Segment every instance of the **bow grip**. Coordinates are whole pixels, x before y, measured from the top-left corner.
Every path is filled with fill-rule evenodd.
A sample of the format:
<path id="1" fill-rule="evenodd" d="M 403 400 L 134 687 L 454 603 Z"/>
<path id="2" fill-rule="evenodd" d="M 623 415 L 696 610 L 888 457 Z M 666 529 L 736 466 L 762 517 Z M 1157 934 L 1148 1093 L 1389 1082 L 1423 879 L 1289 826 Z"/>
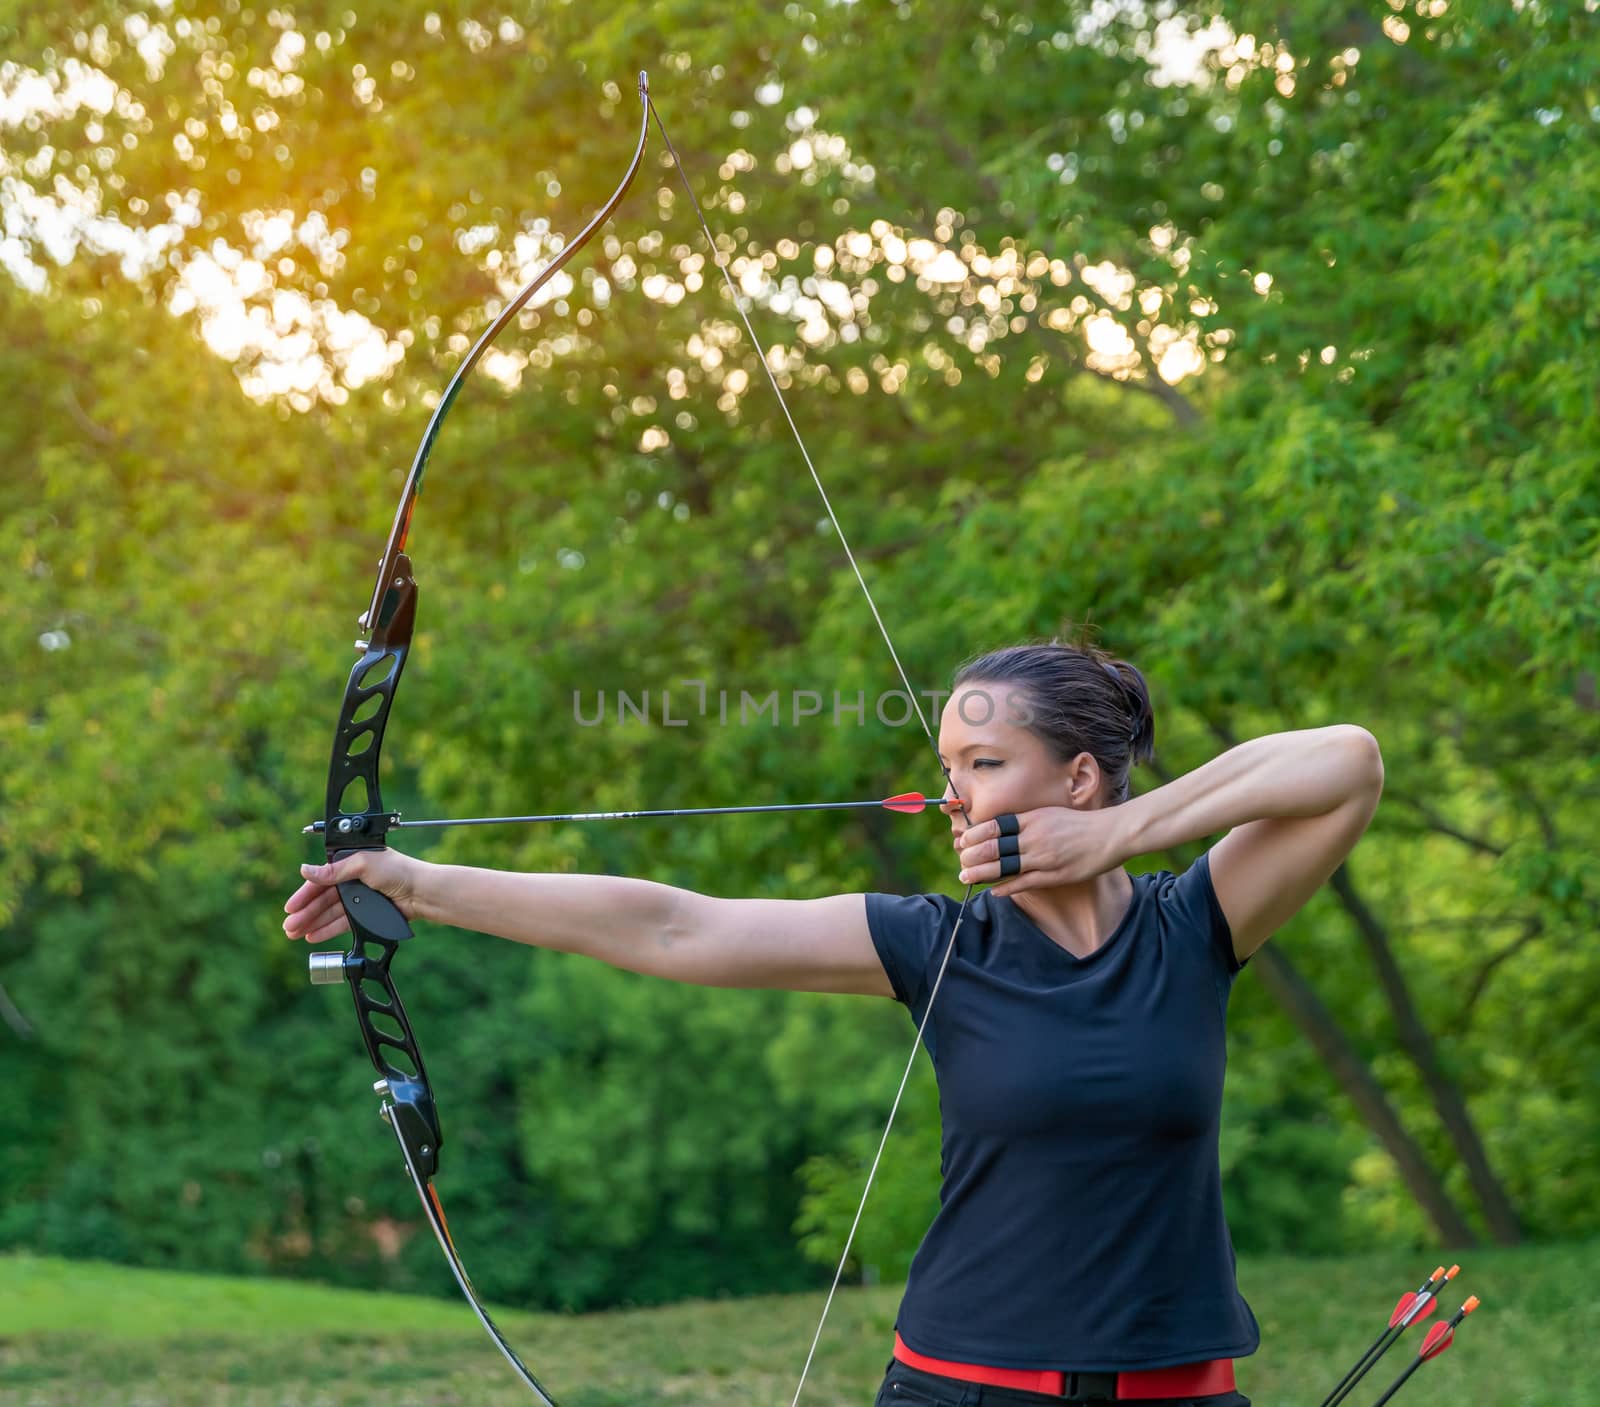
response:
<path id="1" fill-rule="evenodd" d="M 390 898 L 359 880 L 349 880 L 336 886 L 356 938 L 389 943 L 397 943 L 413 936 L 409 922 Z M 336 861 L 353 852 L 345 851 L 331 857 Z"/>

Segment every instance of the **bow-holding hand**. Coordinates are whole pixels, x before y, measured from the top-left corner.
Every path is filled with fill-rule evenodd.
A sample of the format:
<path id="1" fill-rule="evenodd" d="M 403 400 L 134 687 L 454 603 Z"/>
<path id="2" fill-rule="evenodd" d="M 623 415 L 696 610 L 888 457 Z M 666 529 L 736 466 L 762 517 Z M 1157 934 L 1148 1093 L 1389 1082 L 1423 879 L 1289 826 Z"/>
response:
<path id="1" fill-rule="evenodd" d="M 991 893 L 1005 897 L 1020 892 L 1084 882 L 1121 864 L 1130 854 L 1121 841 L 1118 808 L 1081 809 L 1056 806 L 1035 809 L 975 823 L 952 840 L 961 863 L 960 883 L 992 884 Z"/>
<path id="2" fill-rule="evenodd" d="M 416 885 L 422 862 L 392 849 L 355 851 L 330 864 L 303 864 L 300 869 L 305 882 L 285 902 L 284 933 L 290 939 L 303 938 L 309 943 L 322 943 L 350 930 L 336 885 L 356 879 L 390 898 L 408 920 L 417 916 Z"/>

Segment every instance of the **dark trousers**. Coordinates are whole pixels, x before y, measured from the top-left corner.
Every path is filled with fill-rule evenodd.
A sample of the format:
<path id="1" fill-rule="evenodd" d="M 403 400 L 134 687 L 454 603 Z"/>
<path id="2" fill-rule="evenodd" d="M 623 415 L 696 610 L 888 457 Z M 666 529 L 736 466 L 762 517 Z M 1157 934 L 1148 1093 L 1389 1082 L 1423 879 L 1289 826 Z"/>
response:
<path id="1" fill-rule="evenodd" d="M 1064 1399 L 1052 1395 L 966 1382 L 922 1371 L 891 1358 L 884 1381 L 875 1400 L 875 1407 L 1046 1407 L 1050 1404 L 1060 1407 Z M 1133 1407 L 1250 1407 L 1250 1399 L 1236 1392 L 1190 1398 L 1154 1399 L 1138 1403 Z"/>

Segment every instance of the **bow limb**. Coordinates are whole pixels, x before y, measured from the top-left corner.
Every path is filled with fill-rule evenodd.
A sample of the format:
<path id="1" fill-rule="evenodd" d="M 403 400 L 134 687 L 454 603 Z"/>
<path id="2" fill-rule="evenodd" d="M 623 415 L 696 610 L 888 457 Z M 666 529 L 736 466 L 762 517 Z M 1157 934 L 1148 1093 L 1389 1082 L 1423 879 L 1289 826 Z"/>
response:
<path id="1" fill-rule="evenodd" d="M 496 337 L 536 293 L 570 261 L 618 206 L 641 166 L 649 129 L 648 83 L 642 72 L 638 83 L 642 110 L 638 141 L 629 166 L 612 194 L 581 231 L 524 287 L 481 336 L 452 377 L 430 419 L 405 483 L 362 625 L 367 637 L 356 645 L 361 654 L 350 672 L 334 737 L 321 826 L 330 862 L 361 850 L 383 850 L 393 817 L 382 805 L 379 774 L 381 747 L 396 691 L 412 642 L 418 589 L 411 562 L 404 549 L 430 450 L 463 382 Z M 442 1138 L 435 1100 L 418 1044 L 390 971 L 394 955 L 413 934 L 407 919 L 389 898 L 355 879 L 336 886 L 353 938 L 348 952 L 311 955 L 312 982 L 349 984 L 363 1044 L 379 1077 L 373 1088 L 382 1101 L 379 1111 L 396 1137 L 409 1176 L 457 1284 L 491 1339 L 542 1407 L 554 1407 L 553 1400 L 509 1346 L 480 1301 L 458 1256 L 433 1182 Z"/>
<path id="2" fill-rule="evenodd" d="M 424 472 L 434 441 L 465 379 L 492 343 L 537 292 L 551 281 L 617 209 L 642 164 L 647 142 L 651 108 L 647 73 L 639 72 L 638 89 L 641 105 L 641 123 L 635 150 L 627 170 L 613 192 L 577 235 L 558 252 L 503 310 L 478 339 L 451 378 L 428 423 L 409 471 L 392 525 L 367 611 L 360 617 L 363 629 L 372 629 L 380 620 L 379 611 L 396 558 L 404 551 L 416 498 L 421 492 Z"/>

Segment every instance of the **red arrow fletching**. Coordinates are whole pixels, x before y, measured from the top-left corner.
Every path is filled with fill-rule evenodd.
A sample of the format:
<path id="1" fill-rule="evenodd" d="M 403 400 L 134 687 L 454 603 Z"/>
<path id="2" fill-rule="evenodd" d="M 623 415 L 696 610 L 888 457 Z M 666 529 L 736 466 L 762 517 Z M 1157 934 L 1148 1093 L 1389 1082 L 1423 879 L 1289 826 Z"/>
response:
<path id="1" fill-rule="evenodd" d="M 881 802 L 883 808 L 907 814 L 916 814 L 922 812 L 929 802 L 921 793 L 911 792 L 890 797 Z"/>
<path id="2" fill-rule="evenodd" d="M 1440 1323 L 1430 1328 L 1419 1352 L 1419 1357 L 1425 1360 L 1436 1357 L 1449 1347 L 1454 1335 L 1453 1328 L 1447 1323 Z"/>
<path id="3" fill-rule="evenodd" d="M 1389 1321 L 1389 1327 L 1397 1325 L 1417 1298 L 1417 1293 L 1408 1291 L 1400 1297 Z"/>
<path id="4" fill-rule="evenodd" d="M 1392 1320 L 1391 1324 L 1402 1321 L 1406 1327 L 1413 1323 L 1419 1322 L 1436 1312 L 1440 1303 L 1436 1295 L 1428 1291 L 1414 1297 L 1413 1302 L 1407 1311 L 1401 1314 L 1399 1320 Z"/>
<path id="5" fill-rule="evenodd" d="M 1433 1326 L 1429 1331 L 1419 1352 L 1419 1360 L 1431 1359 L 1443 1353 L 1453 1341 L 1456 1326 L 1479 1306 L 1480 1300 L 1475 1296 L 1470 1296 L 1448 1322 Z"/>

